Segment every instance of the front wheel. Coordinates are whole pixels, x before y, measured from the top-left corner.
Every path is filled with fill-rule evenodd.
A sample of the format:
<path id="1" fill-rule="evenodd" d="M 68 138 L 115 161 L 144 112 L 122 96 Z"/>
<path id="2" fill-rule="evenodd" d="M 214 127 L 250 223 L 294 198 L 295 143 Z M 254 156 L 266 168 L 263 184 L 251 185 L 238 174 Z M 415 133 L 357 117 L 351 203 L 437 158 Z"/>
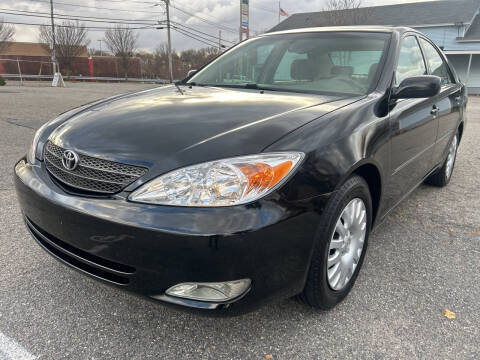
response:
<path id="1" fill-rule="evenodd" d="M 458 132 L 452 140 L 449 147 L 447 157 L 442 167 L 436 172 L 428 177 L 425 181 L 425 183 L 436 186 L 441 187 L 446 186 L 450 182 L 454 167 L 455 163 L 458 146 Z"/>
<path id="2" fill-rule="evenodd" d="M 346 297 L 353 285 L 363 262 L 367 247 L 372 218 L 372 211 L 371 198 L 368 186 L 364 179 L 359 176 L 353 176 L 344 183 L 339 190 L 335 192 L 324 213 L 317 234 L 316 242 L 304 291 L 299 297 L 304 302 L 314 307 L 322 309 L 330 309 Z"/>

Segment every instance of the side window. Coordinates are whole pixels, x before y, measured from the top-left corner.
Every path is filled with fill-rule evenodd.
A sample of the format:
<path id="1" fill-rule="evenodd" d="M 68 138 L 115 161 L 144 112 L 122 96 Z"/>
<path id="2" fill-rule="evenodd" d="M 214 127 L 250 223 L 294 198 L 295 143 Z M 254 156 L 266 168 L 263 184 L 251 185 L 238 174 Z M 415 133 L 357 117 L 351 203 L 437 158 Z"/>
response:
<path id="1" fill-rule="evenodd" d="M 436 49 L 427 41 L 421 38 L 420 37 L 420 41 L 424 50 L 426 59 L 428 63 L 431 74 L 438 76 L 442 79 L 442 84 L 447 84 L 452 83 L 452 81 L 449 73 L 448 68 L 444 61 Z"/>
<path id="2" fill-rule="evenodd" d="M 413 76 L 425 75 L 427 73 L 426 68 L 420 48 L 418 42 L 414 36 L 407 36 L 402 40 L 396 73 L 396 84 L 399 84 L 406 78 Z"/>

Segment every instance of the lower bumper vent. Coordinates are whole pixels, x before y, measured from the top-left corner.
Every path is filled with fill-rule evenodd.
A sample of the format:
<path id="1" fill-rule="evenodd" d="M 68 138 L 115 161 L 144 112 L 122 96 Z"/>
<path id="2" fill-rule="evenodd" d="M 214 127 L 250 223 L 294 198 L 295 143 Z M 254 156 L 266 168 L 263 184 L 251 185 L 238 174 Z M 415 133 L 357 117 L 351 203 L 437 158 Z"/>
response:
<path id="1" fill-rule="evenodd" d="M 66 243 L 46 232 L 36 225 L 30 219 L 25 218 L 26 225 L 33 236 L 42 247 L 55 257 L 60 260 L 79 270 L 106 281 L 119 285 L 128 285 L 130 281 L 129 276 L 135 273 L 136 269 L 127 265 L 114 262 L 97 256 L 76 248 L 71 245 Z"/>

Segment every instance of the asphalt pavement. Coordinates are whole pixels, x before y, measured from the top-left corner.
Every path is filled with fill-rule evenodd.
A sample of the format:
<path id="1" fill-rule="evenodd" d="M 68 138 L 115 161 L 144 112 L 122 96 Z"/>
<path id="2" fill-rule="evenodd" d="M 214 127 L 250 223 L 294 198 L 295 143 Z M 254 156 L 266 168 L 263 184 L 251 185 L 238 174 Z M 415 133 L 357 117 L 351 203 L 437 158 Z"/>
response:
<path id="1" fill-rule="evenodd" d="M 277 359 L 480 359 L 480 97 L 470 97 L 468 113 L 469 119 L 460 148 L 452 180 L 449 186 L 442 189 L 422 185 L 389 215 L 382 225 L 372 234 L 364 265 L 350 295 L 334 309 L 327 312 L 317 311 L 290 299 L 268 305 L 253 313 L 233 318 L 209 318 L 178 311 L 105 285 L 68 268 L 48 255 L 32 240 L 23 223 L 12 182 L 14 163 L 25 153 L 37 128 L 57 114 L 83 103 L 118 93 L 148 88 L 154 85 L 71 83 L 67 89 L 30 86 L 0 86 L 0 360 L 15 359 Z M 455 313 L 456 319 L 449 319 L 442 313 L 446 309 Z"/>

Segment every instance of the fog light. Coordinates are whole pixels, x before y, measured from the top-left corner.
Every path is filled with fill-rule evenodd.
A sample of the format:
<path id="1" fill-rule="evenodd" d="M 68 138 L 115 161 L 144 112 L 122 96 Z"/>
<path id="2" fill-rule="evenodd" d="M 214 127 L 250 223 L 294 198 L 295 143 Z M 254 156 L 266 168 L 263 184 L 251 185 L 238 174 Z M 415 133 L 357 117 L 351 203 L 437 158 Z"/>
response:
<path id="1" fill-rule="evenodd" d="M 167 295 L 183 298 L 203 301 L 218 302 L 224 302 L 235 298 L 243 294 L 250 287 L 251 281 L 250 279 L 237 280 L 224 282 L 202 283 L 184 283 L 178 284 L 170 288 L 166 292 Z"/>

